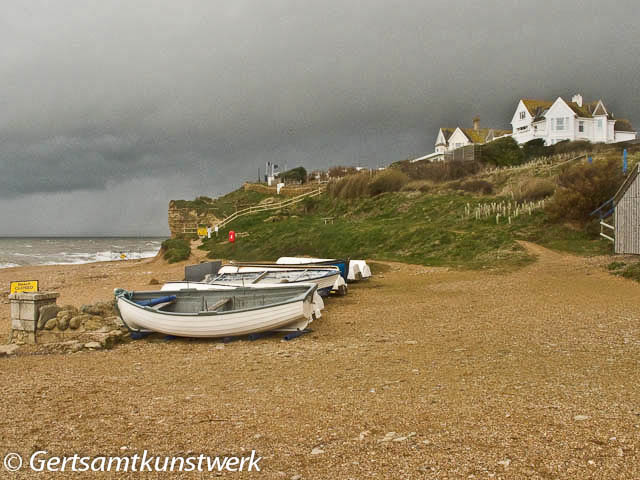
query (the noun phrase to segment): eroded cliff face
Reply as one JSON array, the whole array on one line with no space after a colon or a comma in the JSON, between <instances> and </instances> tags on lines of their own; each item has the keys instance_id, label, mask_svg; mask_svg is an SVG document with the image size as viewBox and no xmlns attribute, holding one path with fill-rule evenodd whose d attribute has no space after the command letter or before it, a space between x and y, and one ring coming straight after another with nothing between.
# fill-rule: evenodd
<instances>
[{"instance_id":1,"label":"eroded cliff face","mask_svg":"<svg viewBox=\"0 0 640 480\"><path fill-rule=\"evenodd\" d=\"M198 209L187 207L178 207L173 199L169 204L168 217L168 223L172 238L179 234L188 233L196 233L198 225L204 225L212 227L221 220L210 211L203 209Z\"/></svg>"}]
</instances>

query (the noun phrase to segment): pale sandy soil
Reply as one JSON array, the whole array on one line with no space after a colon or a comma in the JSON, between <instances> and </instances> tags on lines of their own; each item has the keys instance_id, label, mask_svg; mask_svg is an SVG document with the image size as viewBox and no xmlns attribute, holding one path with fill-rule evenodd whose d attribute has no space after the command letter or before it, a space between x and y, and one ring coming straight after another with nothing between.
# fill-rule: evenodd
<instances>
[{"instance_id":1,"label":"pale sandy soil","mask_svg":"<svg viewBox=\"0 0 640 480\"><path fill-rule=\"evenodd\" d=\"M536 263L513 273L464 272L391 263L389 271L351 289L348 297L329 299L322 319L313 324L314 333L284 344L276 337L228 344L221 349L216 341L137 340L109 351L56 355L27 355L0 359L1 394L0 455L13 450L25 455L42 448L57 454L118 455L146 450L156 454L242 454L254 449L263 457L261 474L224 474L230 478L306 479L537 478L597 479L640 478L640 314L640 285L607 274L600 259L580 259L528 245L540 257ZM59 286L64 302L80 303L110 296L113 286L144 287L152 275L161 280L182 276L182 266L168 267L156 262L134 264L102 264L26 272L51 277ZM53 475L57 478L166 478L163 474ZM212 474L175 474L173 478L213 478ZM17 474L0 473L0 478L33 478L25 471ZM381 441L388 432L399 441ZM12 274L0 272L0 284ZM325 453L310 454L317 447Z\"/></svg>"}]
</instances>

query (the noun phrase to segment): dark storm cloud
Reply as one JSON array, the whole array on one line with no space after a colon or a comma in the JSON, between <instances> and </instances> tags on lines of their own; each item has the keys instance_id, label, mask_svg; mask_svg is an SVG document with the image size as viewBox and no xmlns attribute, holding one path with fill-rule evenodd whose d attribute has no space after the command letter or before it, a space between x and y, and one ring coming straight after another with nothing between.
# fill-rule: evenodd
<instances>
[{"instance_id":1,"label":"dark storm cloud","mask_svg":"<svg viewBox=\"0 0 640 480\"><path fill-rule=\"evenodd\" d=\"M632 15L636 2L565 1L561 2L386 2L373 0L365 2L246 2L4 2L0 24L0 233L165 233L167 200L223 193L247 178L255 178L266 161L318 169L337 164L376 165L431 152L439 125L470 124L472 117L479 114L484 125L507 128L518 97L552 98L580 91L588 99L603 97L615 114L640 122L638 67L634 45L639 32ZM29 216L15 214L18 205L31 205ZM51 223L51 211L66 212ZM110 204L116 216L104 213ZM145 223L140 223L139 211L145 212Z\"/></svg>"}]
</instances>

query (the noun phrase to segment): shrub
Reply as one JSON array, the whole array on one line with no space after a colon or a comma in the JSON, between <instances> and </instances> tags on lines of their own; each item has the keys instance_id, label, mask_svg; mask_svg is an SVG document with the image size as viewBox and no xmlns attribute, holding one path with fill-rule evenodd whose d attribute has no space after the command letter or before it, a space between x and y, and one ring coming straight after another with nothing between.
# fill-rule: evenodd
<instances>
[{"instance_id":1,"label":"shrub","mask_svg":"<svg viewBox=\"0 0 640 480\"><path fill-rule=\"evenodd\" d=\"M423 193L427 193L433 189L433 182L426 180L414 180L407 183L402 189L402 191L418 191Z\"/></svg>"},{"instance_id":2,"label":"shrub","mask_svg":"<svg viewBox=\"0 0 640 480\"><path fill-rule=\"evenodd\" d=\"M498 166L506 166L519 165L523 163L525 159L523 151L520 148L517 142L511 137L504 137L481 146L482 150L481 157L483 162L492 164Z\"/></svg>"},{"instance_id":3,"label":"shrub","mask_svg":"<svg viewBox=\"0 0 640 480\"><path fill-rule=\"evenodd\" d=\"M525 143L522 147L522 151L525 158L525 161L529 161L535 158L549 155L552 153L552 149L545 146L545 140L541 138L537 138Z\"/></svg>"},{"instance_id":4,"label":"shrub","mask_svg":"<svg viewBox=\"0 0 640 480\"><path fill-rule=\"evenodd\" d=\"M336 167L331 167L328 171L328 176L331 178L339 178L344 177L348 175L352 175L358 173L355 167L334 166Z\"/></svg>"},{"instance_id":5,"label":"shrub","mask_svg":"<svg viewBox=\"0 0 640 480\"><path fill-rule=\"evenodd\" d=\"M369 191L369 176L366 174L360 173L349 175L338 180L334 180L329 184L328 191L332 197L343 199L351 199L360 198L368 195Z\"/></svg>"},{"instance_id":6,"label":"shrub","mask_svg":"<svg viewBox=\"0 0 640 480\"><path fill-rule=\"evenodd\" d=\"M190 241L183 238L171 238L164 241L161 246L164 251L163 258L169 262L167 263L174 263L188 259L191 253Z\"/></svg>"},{"instance_id":7,"label":"shrub","mask_svg":"<svg viewBox=\"0 0 640 480\"><path fill-rule=\"evenodd\" d=\"M569 220L587 223L590 219L590 213L613 196L623 181L623 175L621 171L619 159L613 158L591 164L584 162L576 163L564 169L558 177L558 186L552 199L546 208L551 218L557 221Z\"/></svg>"},{"instance_id":8,"label":"shrub","mask_svg":"<svg viewBox=\"0 0 640 480\"><path fill-rule=\"evenodd\" d=\"M401 190L403 186L407 184L410 178L404 173L396 169L389 169L377 174L369 184L369 193L373 196L388 192L396 192Z\"/></svg>"},{"instance_id":9,"label":"shrub","mask_svg":"<svg viewBox=\"0 0 640 480\"><path fill-rule=\"evenodd\" d=\"M396 168L406 174L412 180L428 180L434 182L443 182L457 180L477 173L481 171L483 166L480 162L474 161L467 161L453 160L455 161L433 162L422 161L413 163L407 161L394 164Z\"/></svg>"},{"instance_id":10,"label":"shrub","mask_svg":"<svg viewBox=\"0 0 640 480\"><path fill-rule=\"evenodd\" d=\"M514 192L514 198L519 201L536 201L553 195L556 189L556 185L551 181L547 179L534 177L525 180L518 185Z\"/></svg>"},{"instance_id":11,"label":"shrub","mask_svg":"<svg viewBox=\"0 0 640 480\"><path fill-rule=\"evenodd\" d=\"M474 193L487 194L491 194L493 191L493 185L485 180L468 180L460 184L460 188L465 191Z\"/></svg>"},{"instance_id":12,"label":"shrub","mask_svg":"<svg viewBox=\"0 0 640 480\"><path fill-rule=\"evenodd\" d=\"M306 182L307 178L307 170L303 167L296 167L298 168L291 169L280 174L279 177L282 181L289 182L297 182L302 183Z\"/></svg>"},{"instance_id":13,"label":"shrub","mask_svg":"<svg viewBox=\"0 0 640 480\"><path fill-rule=\"evenodd\" d=\"M569 153L576 152L576 153L588 151L589 152L593 150L593 145L591 142L584 140L572 141L566 140L556 143L552 148L554 154Z\"/></svg>"},{"instance_id":14,"label":"shrub","mask_svg":"<svg viewBox=\"0 0 640 480\"><path fill-rule=\"evenodd\" d=\"M612 262L607 265L607 269L611 271L619 270L626 266L626 263L622 262L615 261L613 262Z\"/></svg>"}]
</instances>

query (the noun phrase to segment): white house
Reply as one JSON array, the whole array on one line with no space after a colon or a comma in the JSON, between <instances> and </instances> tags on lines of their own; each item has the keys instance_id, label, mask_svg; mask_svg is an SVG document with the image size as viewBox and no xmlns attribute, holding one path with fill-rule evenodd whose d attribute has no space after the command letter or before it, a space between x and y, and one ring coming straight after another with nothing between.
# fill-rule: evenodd
<instances>
[{"instance_id":1,"label":"white house","mask_svg":"<svg viewBox=\"0 0 640 480\"><path fill-rule=\"evenodd\" d=\"M541 100L523 99L519 101L511 123L513 130L513 138L520 144L539 138L544 139L546 145L551 145L564 140L587 140L593 143L611 143L635 140L636 134L628 120L614 118L612 113L607 110L602 100L589 103L583 103L582 95L576 94L569 103L559 96L554 102Z\"/></svg>"},{"instance_id":2,"label":"white house","mask_svg":"<svg viewBox=\"0 0 640 480\"><path fill-rule=\"evenodd\" d=\"M472 144L484 144L501 137L510 135L512 131L490 128L480 128L479 124L480 120L476 117L473 121L473 128L463 128L459 127L451 128L444 127L439 130L435 145L435 153L443 153Z\"/></svg>"}]
</instances>

